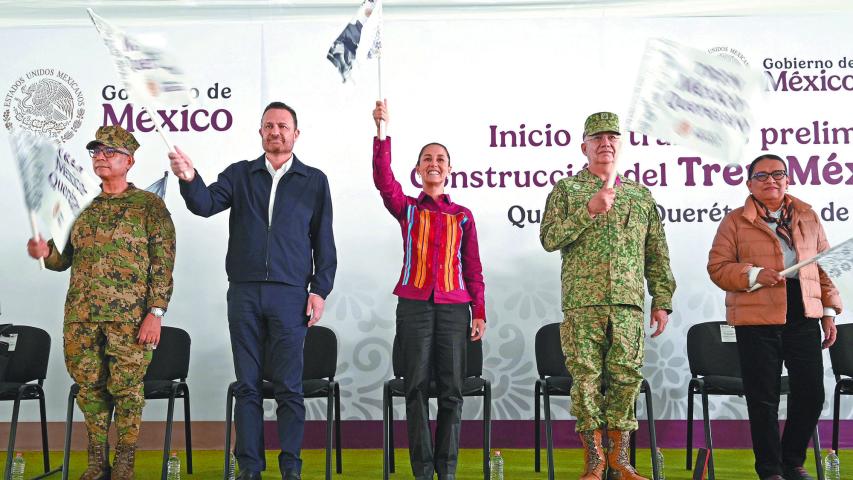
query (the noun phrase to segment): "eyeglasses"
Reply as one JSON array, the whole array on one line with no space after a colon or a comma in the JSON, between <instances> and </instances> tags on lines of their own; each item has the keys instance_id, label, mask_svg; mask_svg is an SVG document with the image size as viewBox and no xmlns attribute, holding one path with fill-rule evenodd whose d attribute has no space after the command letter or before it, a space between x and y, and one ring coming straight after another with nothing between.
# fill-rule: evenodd
<instances>
[{"instance_id":1,"label":"eyeglasses","mask_svg":"<svg viewBox=\"0 0 853 480\"><path fill-rule=\"evenodd\" d=\"M756 173L750 178L761 182L765 182L771 177L775 180L779 181L786 177L787 177L787 172L783 170L777 170L770 173L762 172Z\"/></svg>"},{"instance_id":2,"label":"eyeglasses","mask_svg":"<svg viewBox=\"0 0 853 480\"><path fill-rule=\"evenodd\" d=\"M585 140L591 142L598 143L602 142L605 138L609 140L610 143L616 143L620 140L620 136L616 134L610 133L602 133L598 134L587 136Z\"/></svg>"},{"instance_id":3,"label":"eyeglasses","mask_svg":"<svg viewBox=\"0 0 853 480\"><path fill-rule=\"evenodd\" d=\"M94 157L100 153L102 153L105 158L109 159L115 156L116 152L125 155L130 155L128 152L118 149L110 147L96 147L88 150L90 157L94 158Z\"/></svg>"}]
</instances>

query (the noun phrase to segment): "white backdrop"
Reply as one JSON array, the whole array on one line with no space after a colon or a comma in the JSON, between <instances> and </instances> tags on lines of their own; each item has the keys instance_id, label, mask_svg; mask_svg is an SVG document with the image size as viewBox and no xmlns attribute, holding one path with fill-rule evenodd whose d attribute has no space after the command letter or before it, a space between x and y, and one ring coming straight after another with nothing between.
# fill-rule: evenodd
<instances>
[{"instance_id":1,"label":"white backdrop","mask_svg":"<svg viewBox=\"0 0 853 480\"><path fill-rule=\"evenodd\" d=\"M647 18L575 17L557 10L510 10L480 15L476 11L454 16L398 14L386 7L383 65L383 94L389 99L396 174L410 195L418 192L409 177L419 146L434 139L448 145L456 174L448 191L456 201L471 208L478 224L485 278L489 327L485 339L485 374L493 381L494 419L532 419L532 387L536 374L532 342L539 326L559 320L559 255L545 253L539 245L537 220L551 186L516 186L516 172L541 180L554 171L577 171L585 164L579 148L583 119L590 113L607 109L626 115L645 39L657 35L699 48L730 54L797 87L795 76L837 75L845 83L839 91L768 91L742 164L764 151L792 157L805 169L790 190L820 210L829 205L847 209L845 219L824 222L831 243L852 237L850 115L853 67L839 67L839 59L853 57L849 14L832 17ZM338 376L342 383L344 419L380 419L381 382L389 377L396 299L390 293L400 272L401 242L395 221L386 213L371 180L372 104L377 95L376 63L362 63L354 84L344 85L324 55L352 13L248 21L133 23L130 33L160 32L202 96L188 111L215 111L219 129L171 132L172 140L190 155L209 182L229 163L261 154L257 130L263 105L281 99L297 109L301 133L295 149L301 160L326 172L331 183L339 259L337 279L322 323L336 331L340 341ZM678 289L669 327L662 337L647 341L645 372L653 387L658 418L685 419L688 370L684 339L690 324L724 318L723 294L708 280L704 264L719 217L706 210L740 207L748 193L741 178L727 184L721 173L704 174L701 165L718 164L681 147L631 145L643 139L624 135L623 166L658 172L651 192L666 211L665 222ZM172 176L165 199L176 225L178 246L174 294L165 323L187 329L193 338L190 376L195 420L223 419L225 387L234 378L225 316L227 213L207 220L188 214ZM26 75L40 68L68 73L79 86L86 105L80 128L67 143L70 151L87 164L84 146L111 112L123 112L128 102L111 96L117 78L105 48L91 25L62 27L13 27L0 30L0 95L14 103L16 81L32 82ZM68 273L41 272L25 253L28 230L22 195L8 149L0 148L2 223L0 234L0 321L37 325L49 331L54 339L46 388L49 420L61 421L69 380L62 360L61 324ZM139 133L141 148L130 177L139 186L148 186L167 168L166 149L155 133ZM492 131L549 130L564 146L498 146L492 146ZM712 400L713 418L747 418L743 399ZM799 128L844 128L836 142L813 144ZM832 61L832 68L775 67L772 62L794 59ZM784 142L766 145L771 129L794 128ZM146 409L145 419L163 419L163 406L153 404ZM209 87L230 88L230 98L208 98ZM480 410L477 400L466 403L466 418L474 418ZM850 278L842 285L847 303L853 304ZM827 389L832 388L829 358L825 356ZM0 143L7 143L7 129L0 127ZM25 410L28 420L37 418L34 408ZM319 411L309 410L312 418L323 418ZM849 404L841 414L853 417Z\"/></svg>"}]
</instances>

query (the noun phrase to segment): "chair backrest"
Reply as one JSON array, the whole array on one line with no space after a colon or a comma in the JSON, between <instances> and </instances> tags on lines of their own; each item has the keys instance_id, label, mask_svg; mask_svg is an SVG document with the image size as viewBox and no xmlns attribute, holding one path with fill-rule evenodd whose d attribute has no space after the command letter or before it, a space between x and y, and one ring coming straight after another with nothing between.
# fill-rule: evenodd
<instances>
[{"instance_id":1,"label":"chair backrest","mask_svg":"<svg viewBox=\"0 0 853 480\"><path fill-rule=\"evenodd\" d=\"M741 372L738 347L736 342L722 342L721 326L727 323L720 321L713 321L696 324L690 327L687 334L687 351L690 370L693 376L706 376L710 375L734 377L741 378Z\"/></svg>"},{"instance_id":2,"label":"chair backrest","mask_svg":"<svg viewBox=\"0 0 853 480\"><path fill-rule=\"evenodd\" d=\"M565 356L562 349L560 337L560 322L543 325L537 332L535 339L535 352L538 374L542 377L558 376L559 377L570 377L565 361Z\"/></svg>"},{"instance_id":3,"label":"chair backrest","mask_svg":"<svg viewBox=\"0 0 853 480\"><path fill-rule=\"evenodd\" d=\"M4 378L0 380L7 382L25 383L37 380L45 380L47 371L51 342L50 336L45 330L36 327L21 325L11 325L3 330L2 335L6 336L17 334L17 339L15 350L8 353L8 362Z\"/></svg>"},{"instance_id":4,"label":"chair backrest","mask_svg":"<svg viewBox=\"0 0 853 480\"><path fill-rule=\"evenodd\" d=\"M830 355L833 372L836 375L853 377L853 324L837 325L837 336L834 345L830 347Z\"/></svg>"},{"instance_id":5,"label":"chair backrest","mask_svg":"<svg viewBox=\"0 0 853 480\"><path fill-rule=\"evenodd\" d=\"M189 334L184 330L176 327L164 326L161 328L160 341L154 352L152 360L148 367L144 380L171 380L184 379L188 376L191 340Z\"/></svg>"},{"instance_id":6,"label":"chair backrest","mask_svg":"<svg viewBox=\"0 0 853 480\"><path fill-rule=\"evenodd\" d=\"M466 348L467 352L466 359L466 377L478 377L482 376L483 357L482 344L481 339L475 342L470 340L470 336L467 336L467 344ZM394 376L400 378L404 378L403 352L397 336L395 336L393 345L392 356L392 365Z\"/></svg>"},{"instance_id":7,"label":"chair backrest","mask_svg":"<svg viewBox=\"0 0 853 480\"><path fill-rule=\"evenodd\" d=\"M338 347L338 343L336 335L331 329L323 326L316 325L308 328L305 340L303 354L303 380L329 378L333 378L336 374Z\"/></svg>"},{"instance_id":8,"label":"chair backrest","mask_svg":"<svg viewBox=\"0 0 853 480\"><path fill-rule=\"evenodd\" d=\"M302 380L332 378L336 375L338 348L337 336L331 329L318 325L307 328L303 351L303 371ZM270 382L274 377L270 355L271 351L267 342L265 346L263 368L263 379Z\"/></svg>"}]
</instances>

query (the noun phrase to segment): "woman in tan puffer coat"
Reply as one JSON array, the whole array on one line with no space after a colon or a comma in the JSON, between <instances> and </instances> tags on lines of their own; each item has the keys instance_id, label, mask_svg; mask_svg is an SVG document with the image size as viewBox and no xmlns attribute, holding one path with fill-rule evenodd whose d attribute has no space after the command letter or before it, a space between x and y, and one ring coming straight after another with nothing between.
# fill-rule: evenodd
<instances>
[{"instance_id":1,"label":"woman in tan puffer coat","mask_svg":"<svg viewBox=\"0 0 853 480\"><path fill-rule=\"evenodd\" d=\"M750 193L743 207L733 210L721 222L711 249L707 268L712 281L726 292L727 322L735 327L741 360L742 374L749 415L756 471L762 480L799 480L811 478L803 467L808 442L817 423L824 402L823 369L821 347L828 348L835 340L834 317L841 312L841 301L835 286L816 262L783 276L780 271L829 248L819 217L811 206L787 193L788 180L786 163L777 155L761 155L749 165L747 183ZM788 419L780 442L778 420L782 361L789 372ZM757 283L764 286L752 292L747 291ZM825 337L821 343L821 328Z\"/></svg>"}]
</instances>

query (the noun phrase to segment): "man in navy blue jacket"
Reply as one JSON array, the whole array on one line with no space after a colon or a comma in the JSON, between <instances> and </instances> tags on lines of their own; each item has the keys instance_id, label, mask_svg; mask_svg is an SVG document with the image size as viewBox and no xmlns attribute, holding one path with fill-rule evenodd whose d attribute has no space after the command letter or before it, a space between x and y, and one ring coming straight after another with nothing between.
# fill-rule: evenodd
<instances>
[{"instance_id":1,"label":"man in navy blue jacket","mask_svg":"<svg viewBox=\"0 0 853 480\"><path fill-rule=\"evenodd\" d=\"M198 216L209 217L230 207L229 236L226 269L229 281L228 299L228 319L237 382L235 419L237 428L236 454L240 470L240 479L258 479L265 468L263 440L263 412L261 386L266 348L267 372L272 372L277 404L278 433L281 447L279 466L283 480L299 480L301 473L300 451L303 437L305 413L302 394L303 346L307 328L320 321L325 299L332 289L337 264L332 225L332 208L328 180L320 170L304 165L292 152L299 133L295 111L284 103L274 102L266 106L259 131L264 154L254 160L233 163L220 174L216 182L206 185L186 154L179 149L169 155L172 170L180 179L180 191L189 210Z\"/></svg>"}]
</instances>

